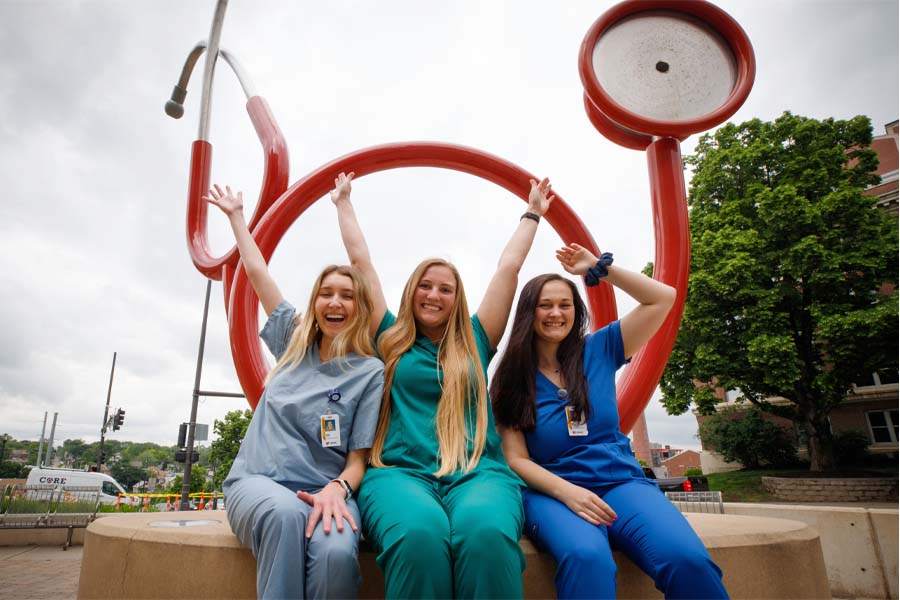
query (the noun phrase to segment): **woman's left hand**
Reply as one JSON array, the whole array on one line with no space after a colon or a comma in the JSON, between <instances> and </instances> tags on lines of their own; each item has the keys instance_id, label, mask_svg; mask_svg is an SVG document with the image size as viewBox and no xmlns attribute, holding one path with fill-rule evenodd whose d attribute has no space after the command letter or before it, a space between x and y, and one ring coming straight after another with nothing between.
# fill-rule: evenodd
<instances>
[{"instance_id":1,"label":"woman's left hand","mask_svg":"<svg viewBox=\"0 0 900 600\"><path fill-rule=\"evenodd\" d=\"M528 202L529 211L541 216L545 214L555 197L552 193L551 186L548 178L544 178L540 183L534 180L530 180L531 186Z\"/></svg>"},{"instance_id":2,"label":"woman's left hand","mask_svg":"<svg viewBox=\"0 0 900 600\"><path fill-rule=\"evenodd\" d=\"M346 492L338 483L331 482L314 495L303 491L297 491L297 497L313 507L312 512L309 517L306 532L306 538L311 537L319 520L322 519L324 534L329 534L331 530L331 520L335 520L338 532L343 532L344 528L343 521L346 519L353 531L357 531L358 527L346 504L345 499Z\"/></svg>"}]
</instances>

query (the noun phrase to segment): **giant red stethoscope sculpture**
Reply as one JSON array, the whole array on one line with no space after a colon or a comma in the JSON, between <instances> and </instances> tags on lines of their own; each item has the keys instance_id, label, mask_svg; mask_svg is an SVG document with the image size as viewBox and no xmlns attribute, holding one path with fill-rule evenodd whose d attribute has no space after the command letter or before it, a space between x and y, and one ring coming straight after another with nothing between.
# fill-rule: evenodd
<instances>
[{"instance_id":1,"label":"giant red stethoscope sculpture","mask_svg":"<svg viewBox=\"0 0 900 600\"><path fill-rule=\"evenodd\" d=\"M582 44L579 66L585 90L585 107L592 123L604 136L625 147L648 151L656 245L654 277L677 288L677 303L660 331L632 360L616 387L622 431L628 432L644 410L661 375L677 334L686 297L689 263L689 233L679 140L723 122L741 106L751 89L756 68L751 45L741 27L722 10L703 0L628 0L611 8L594 23ZM212 257L207 240L207 203L201 199L208 191L212 149L208 141L209 105L215 60L220 55L233 69L247 97L247 109L266 156L259 203L248 225L267 262L286 231L313 202L326 195L338 173L353 170L358 178L383 170L416 166L438 167L464 172L491 181L527 201L532 174L507 161L477 149L436 142L401 142L358 150L319 167L288 188L288 147L265 101L255 93L243 68L233 56L218 46L227 0L219 0L208 43L201 42L191 51L165 112L180 118L188 80L198 58L207 49L199 135L192 148L187 220L188 247L194 264L209 279L223 281L232 353L238 377L251 407L256 408L268 368L258 338L258 300L241 265L236 247L219 257ZM565 243L576 242L600 254L591 234L560 194L545 217ZM586 288L594 326L598 328L616 318L615 298L609 285Z\"/></svg>"}]
</instances>

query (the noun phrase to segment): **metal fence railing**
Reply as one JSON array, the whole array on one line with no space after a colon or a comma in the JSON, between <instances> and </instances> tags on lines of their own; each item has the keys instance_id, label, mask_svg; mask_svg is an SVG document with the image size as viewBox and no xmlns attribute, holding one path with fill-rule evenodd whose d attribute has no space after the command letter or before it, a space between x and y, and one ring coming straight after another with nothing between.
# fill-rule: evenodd
<instances>
[{"instance_id":1,"label":"metal fence railing","mask_svg":"<svg viewBox=\"0 0 900 600\"><path fill-rule=\"evenodd\" d=\"M0 529L51 528L67 528L68 532L64 550L71 544L73 529L85 527L95 519L100 505L100 486L82 486L26 485L16 484L5 486L0 497Z\"/></svg>"},{"instance_id":2,"label":"metal fence railing","mask_svg":"<svg viewBox=\"0 0 900 600\"><path fill-rule=\"evenodd\" d=\"M695 491L691 492L666 492L666 497L683 513L697 513L724 514L724 506L721 491Z\"/></svg>"}]
</instances>

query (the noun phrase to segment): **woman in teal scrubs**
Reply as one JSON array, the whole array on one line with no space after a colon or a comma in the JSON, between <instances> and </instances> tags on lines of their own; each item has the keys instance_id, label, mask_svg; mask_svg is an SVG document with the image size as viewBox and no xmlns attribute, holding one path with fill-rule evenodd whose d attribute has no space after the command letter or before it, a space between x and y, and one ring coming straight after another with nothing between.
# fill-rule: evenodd
<instances>
[{"instance_id":1,"label":"woman in teal scrubs","mask_svg":"<svg viewBox=\"0 0 900 600\"><path fill-rule=\"evenodd\" d=\"M382 289L350 200L352 173L335 179L336 193L332 195L337 211L342 237L352 265L364 272L372 287L373 309L370 328L385 366L385 392L370 464L358 496L366 539L376 547L378 564L384 572L387 598L505 598L522 596L521 573L525 563L518 542L522 531L521 480L510 471L504 459L487 398L486 368L505 329L517 284L518 273L531 246L540 220L553 200L548 180L533 182L527 209L502 253L496 271L476 314L470 317L462 282L454 265L434 258L420 263L406 283L397 316L388 312Z\"/></svg>"}]
</instances>

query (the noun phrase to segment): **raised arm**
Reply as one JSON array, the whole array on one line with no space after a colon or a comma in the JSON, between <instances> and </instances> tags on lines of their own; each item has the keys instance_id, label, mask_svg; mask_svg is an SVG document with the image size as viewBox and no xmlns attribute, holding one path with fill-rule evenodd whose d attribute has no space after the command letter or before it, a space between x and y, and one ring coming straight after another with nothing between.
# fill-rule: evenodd
<instances>
[{"instance_id":1,"label":"raised arm","mask_svg":"<svg viewBox=\"0 0 900 600\"><path fill-rule=\"evenodd\" d=\"M613 265L606 266L608 273L604 280L620 289L639 302L638 306L620 319L620 324L626 358L630 357L649 341L663 323L675 301L676 291L672 287L641 274ZM597 264L598 258L582 246L574 243L557 251L557 257L564 269L571 274L582 275Z\"/></svg>"},{"instance_id":2,"label":"raised arm","mask_svg":"<svg viewBox=\"0 0 900 600\"><path fill-rule=\"evenodd\" d=\"M217 184L204 199L216 206L227 216L234 234L245 271L262 305L266 315L270 315L282 300L282 294L269 272L267 264L264 259L247 226L243 212L242 192L238 192L236 197L229 186L225 186L225 193Z\"/></svg>"},{"instance_id":3,"label":"raised arm","mask_svg":"<svg viewBox=\"0 0 900 600\"><path fill-rule=\"evenodd\" d=\"M616 513L598 496L594 492L569 482L532 461L529 455L524 435L521 431L503 427L498 428L501 437L503 453L511 469L524 480L528 486L563 503L579 516L594 525L610 525L617 517Z\"/></svg>"},{"instance_id":4,"label":"raised arm","mask_svg":"<svg viewBox=\"0 0 900 600\"><path fill-rule=\"evenodd\" d=\"M523 216L501 254L496 271L491 280L477 312L478 317L493 347L497 346L505 330L518 282L518 274L532 245L536 233L540 218L545 214L554 198L549 180L545 178L539 183L532 179L527 212ZM528 218L529 214L537 218Z\"/></svg>"},{"instance_id":5,"label":"raised arm","mask_svg":"<svg viewBox=\"0 0 900 600\"><path fill-rule=\"evenodd\" d=\"M373 308L372 316L370 324L370 333L374 337L378 327L385 314L387 307L381 283L373 264L365 238L356 216L350 199L351 189L351 183L354 173L346 174L342 173L335 179L335 189L330 192L331 199L336 207L341 235L351 266L361 271L369 282Z\"/></svg>"}]
</instances>

